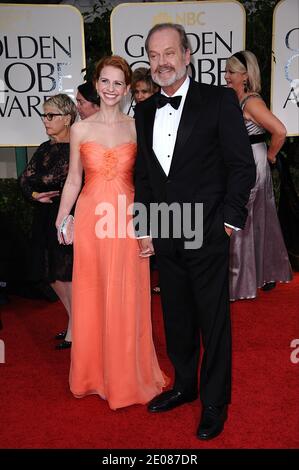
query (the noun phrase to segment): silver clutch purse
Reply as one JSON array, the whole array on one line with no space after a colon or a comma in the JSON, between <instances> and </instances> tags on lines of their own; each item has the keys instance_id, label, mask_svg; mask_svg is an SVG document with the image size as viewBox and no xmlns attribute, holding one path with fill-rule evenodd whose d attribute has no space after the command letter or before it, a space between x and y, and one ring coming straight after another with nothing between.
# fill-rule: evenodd
<instances>
[{"instance_id":1,"label":"silver clutch purse","mask_svg":"<svg viewBox=\"0 0 299 470\"><path fill-rule=\"evenodd\" d=\"M74 217L71 215L67 215L69 216L64 217L59 227L59 238L62 244L67 245L69 245L73 243L74 225Z\"/></svg>"}]
</instances>

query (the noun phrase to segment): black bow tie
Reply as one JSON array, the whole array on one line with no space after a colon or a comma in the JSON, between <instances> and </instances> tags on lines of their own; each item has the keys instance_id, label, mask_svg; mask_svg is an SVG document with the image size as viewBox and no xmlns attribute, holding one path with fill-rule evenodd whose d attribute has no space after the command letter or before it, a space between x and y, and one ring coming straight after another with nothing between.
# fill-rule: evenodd
<instances>
[{"instance_id":1,"label":"black bow tie","mask_svg":"<svg viewBox=\"0 0 299 470\"><path fill-rule=\"evenodd\" d=\"M161 108L167 104L169 103L174 109L178 109L179 108L182 97L183 96L179 96L169 97L165 95L161 94L156 94L158 95L155 95L156 104L157 108Z\"/></svg>"}]
</instances>

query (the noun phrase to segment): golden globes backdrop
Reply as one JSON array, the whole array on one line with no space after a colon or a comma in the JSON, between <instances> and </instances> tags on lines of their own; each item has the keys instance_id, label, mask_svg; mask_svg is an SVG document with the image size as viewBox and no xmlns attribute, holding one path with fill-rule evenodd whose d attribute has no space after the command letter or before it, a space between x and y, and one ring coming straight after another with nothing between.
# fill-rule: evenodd
<instances>
[{"instance_id":1,"label":"golden globes backdrop","mask_svg":"<svg viewBox=\"0 0 299 470\"><path fill-rule=\"evenodd\" d=\"M78 85L83 82L81 71L85 66L84 38L83 21L80 12L72 6L62 5L57 6L0 4L0 121L1 125L0 140L0 146L33 146L38 145L45 140L46 135L39 115L42 111L42 105L47 97L60 93L65 93L73 98Z\"/></svg>"},{"instance_id":2,"label":"golden globes backdrop","mask_svg":"<svg viewBox=\"0 0 299 470\"><path fill-rule=\"evenodd\" d=\"M273 21L273 41L272 46L273 54L272 58L271 95L271 108L274 114L283 122L287 129L288 136L292 136L299 135L299 0L283 0L277 4L274 12Z\"/></svg>"},{"instance_id":3,"label":"golden globes backdrop","mask_svg":"<svg viewBox=\"0 0 299 470\"><path fill-rule=\"evenodd\" d=\"M246 16L244 8L238 1L198 1L194 2L140 3L121 4L113 9L110 21L112 50L114 54L122 55L134 69L141 66L148 66L148 60L144 45L147 33L151 27L158 23L170 22L182 24L187 32L192 51L192 62L190 68L190 75L197 80L206 83L218 85L225 84L224 76L226 59L237 51L245 48L245 34Z\"/></svg>"}]
</instances>

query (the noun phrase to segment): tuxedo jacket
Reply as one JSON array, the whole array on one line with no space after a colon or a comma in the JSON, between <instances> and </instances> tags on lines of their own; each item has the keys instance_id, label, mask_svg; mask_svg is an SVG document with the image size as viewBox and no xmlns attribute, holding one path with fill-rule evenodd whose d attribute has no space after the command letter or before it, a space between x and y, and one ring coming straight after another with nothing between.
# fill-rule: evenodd
<instances>
[{"instance_id":1,"label":"tuxedo jacket","mask_svg":"<svg viewBox=\"0 0 299 470\"><path fill-rule=\"evenodd\" d=\"M153 150L153 130L156 108L154 95L136 106L135 115L137 135L137 153L135 171L135 201L146 206L149 214L150 203L203 203L203 228L204 238L208 239L213 230L213 224L218 223L219 229L224 230L223 222L242 229L246 223L247 211L246 207L251 189L255 182L255 165L251 147L240 107L235 92L231 89L196 83L191 78L178 129L169 175L165 174ZM147 226L146 230L140 230L136 233L140 236L149 234ZM155 249L159 252L159 244L154 241Z\"/></svg>"}]
</instances>

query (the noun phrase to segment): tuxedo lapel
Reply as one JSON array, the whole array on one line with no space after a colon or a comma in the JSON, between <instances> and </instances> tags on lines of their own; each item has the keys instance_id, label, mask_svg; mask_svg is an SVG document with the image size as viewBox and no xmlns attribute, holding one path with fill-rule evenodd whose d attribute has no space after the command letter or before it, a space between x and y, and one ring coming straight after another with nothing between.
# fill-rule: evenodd
<instances>
[{"instance_id":1,"label":"tuxedo lapel","mask_svg":"<svg viewBox=\"0 0 299 470\"><path fill-rule=\"evenodd\" d=\"M153 149L153 131L156 109L156 104L153 98L153 96L150 102L149 101L149 105L147 108L144 113L145 118L144 122L145 124L145 128L144 130L147 147L149 150L150 155L153 157L158 165L159 169L160 169L164 176L166 176L166 175Z\"/></svg>"},{"instance_id":2,"label":"tuxedo lapel","mask_svg":"<svg viewBox=\"0 0 299 470\"><path fill-rule=\"evenodd\" d=\"M192 132L195 125L200 116L200 111L202 99L197 87L191 79L184 106L183 111L181 117L180 123L178 129L176 141L175 145L169 174L171 173L178 159L183 156L186 149L185 145L189 137Z\"/></svg>"},{"instance_id":3,"label":"tuxedo lapel","mask_svg":"<svg viewBox=\"0 0 299 470\"><path fill-rule=\"evenodd\" d=\"M146 141L148 149L152 150L153 144L153 129L156 110L156 108L154 100L151 100L151 102L149 106L145 109L144 116L145 129L144 129Z\"/></svg>"}]
</instances>

